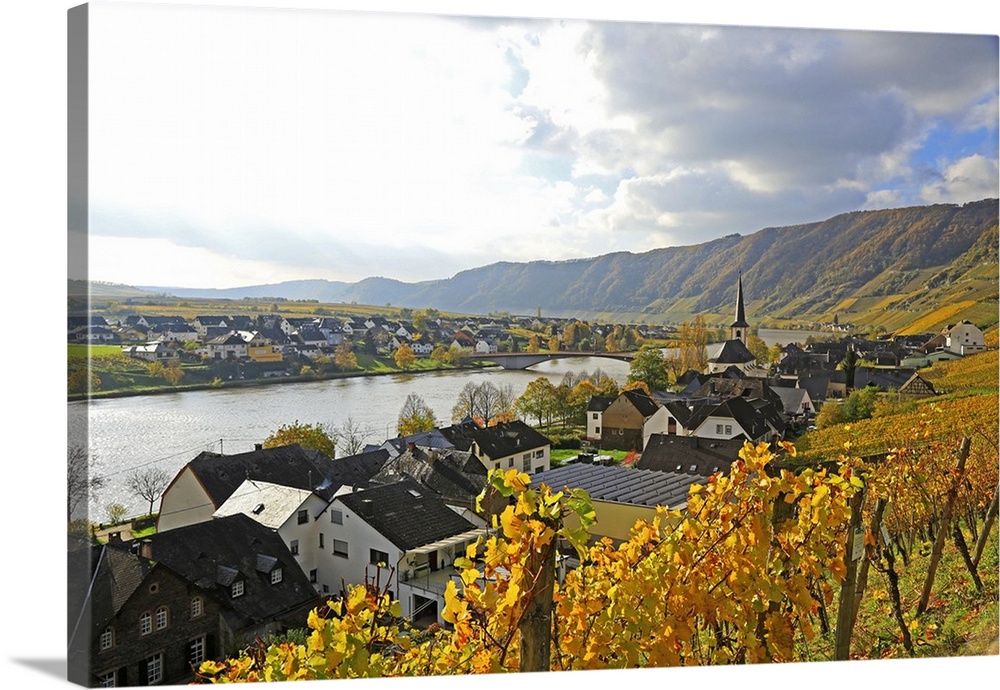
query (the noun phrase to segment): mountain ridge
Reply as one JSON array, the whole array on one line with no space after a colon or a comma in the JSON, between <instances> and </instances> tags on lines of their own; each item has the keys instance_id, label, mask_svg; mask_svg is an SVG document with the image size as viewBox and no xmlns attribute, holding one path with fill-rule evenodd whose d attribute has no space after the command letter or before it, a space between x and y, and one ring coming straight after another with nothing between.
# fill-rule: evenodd
<instances>
[{"instance_id":1,"label":"mountain ridge","mask_svg":"<svg viewBox=\"0 0 1000 690\"><path fill-rule=\"evenodd\" d=\"M941 204L843 213L821 221L781 227L767 227L748 235L735 234L694 245L659 248L640 253L616 252L594 257L556 261L498 262L458 272L449 278L408 283L392 278L370 277L353 283L315 279L215 290L150 287L141 288L181 297L314 299L320 301L435 309L465 313L543 313L591 318L609 314L628 315L647 322L679 321L695 314L724 315L731 310L737 275L743 273L748 306L759 318L789 319L830 317L844 301L875 298L911 304L921 299L921 281L928 283L924 292L937 290L943 300L951 294L945 288L964 280L975 282L970 295L976 303L996 301L997 271L981 270L996 265L998 199L986 199L964 204ZM932 277L944 274L948 277L933 284Z\"/></svg>"}]
</instances>

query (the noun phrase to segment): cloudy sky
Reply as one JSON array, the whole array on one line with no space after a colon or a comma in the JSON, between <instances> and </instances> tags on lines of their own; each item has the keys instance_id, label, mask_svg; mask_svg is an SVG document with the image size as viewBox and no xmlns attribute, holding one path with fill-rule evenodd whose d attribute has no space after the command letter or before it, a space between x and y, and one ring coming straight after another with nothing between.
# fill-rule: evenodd
<instances>
[{"instance_id":1,"label":"cloudy sky","mask_svg":"<svg viewBox=\"0 0 1000 690\"><path fill-rule=\"evenodd\" d=\"M815 221L846 211L943 202L959 203L998 195L998 45L996 36L751 27L614 20L461 18L427 15L96 3L90 14L90 278L145 286L228 287L310 277L352 281L375 275L411 281L439 278L496 261L558 260L695 243L736 232Z\"/></svg>"}]
</instances>

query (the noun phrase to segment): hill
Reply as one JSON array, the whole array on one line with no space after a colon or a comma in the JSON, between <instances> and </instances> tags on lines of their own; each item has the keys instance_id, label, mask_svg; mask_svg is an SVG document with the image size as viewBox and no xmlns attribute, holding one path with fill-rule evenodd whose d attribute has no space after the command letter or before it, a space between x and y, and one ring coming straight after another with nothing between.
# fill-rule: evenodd
<instances>
[{"instance_id":1,"label":"hill","mask_svg":"<svg viewBox=\"0 0 1000 690\"><path fill-rule=\"evenodd\" d=\"M507 312L532 315L539 308L547 315L639 321L651 323L680 322L699 313L720 324L729 320L738 272L743 271L748 311L756 320L770 323L839 321L894 330L934 331L963 317L985 327L997 322L998 272L998 199L988 199L963 205L944 204L842 214L821 222L777 228L766 228L747 236L733 235L696 245L658 249L643 253L620 252L586 259L563 261L501 262L461 272L451 278L413 283L375 277L353 283L307 280L226 290L198 290L152 287L144 289L183 297L316 299L320 302L425 307L464 313Z\"/></svg>"}]
</instances>

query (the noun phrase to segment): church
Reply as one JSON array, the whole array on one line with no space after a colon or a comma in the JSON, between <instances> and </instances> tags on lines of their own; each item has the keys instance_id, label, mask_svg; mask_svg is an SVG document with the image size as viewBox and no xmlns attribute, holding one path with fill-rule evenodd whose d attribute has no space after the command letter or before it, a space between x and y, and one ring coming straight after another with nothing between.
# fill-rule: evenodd
<instances>
[{"instance_id":1,"label":"church","mask_svg":"<svg viewBox=\"0 0 1000 690\"><path fill-rule=\"evenodd\" d=\"M730 339L724 342L719 352L708 360L706 374L717 374L722 373L733 367L750 376L762 375L756 365L756 359L747 346L747 341L750 330L750 326L746 319L742 278L742 271L738 279L735 319L730 328Z\"/></svg>"}]
</instances>

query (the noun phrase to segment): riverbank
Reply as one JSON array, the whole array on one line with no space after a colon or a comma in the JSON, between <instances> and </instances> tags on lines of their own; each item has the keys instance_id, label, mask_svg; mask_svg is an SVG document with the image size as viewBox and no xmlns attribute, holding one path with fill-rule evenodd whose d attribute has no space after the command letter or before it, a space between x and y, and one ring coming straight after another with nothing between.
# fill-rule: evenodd
<instances>
[{"instance_id":1,"label":"riverbank","mask_svg":"<svg viewBox=\"0 0 1000 690\"><path fill-rule=\"evenodd\" d=\"M244 388L254 388L273 385L385 376L466 371L474 371L496 367L495 363L482 360L459 366L447 365L436 367L424 367L417 369L388 369L373 371L364 370L352 372L316 373L304 376L300 375L279 376L219 381L174 386L166 385L162 386L98 391L90 393L69 394L67 398L68 402L79 402L83 401L169 394L184 392Z\"/></svg>"}]
</instances>

